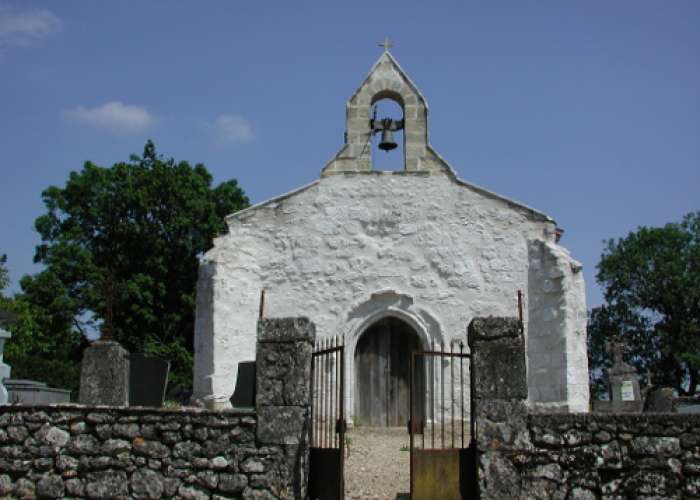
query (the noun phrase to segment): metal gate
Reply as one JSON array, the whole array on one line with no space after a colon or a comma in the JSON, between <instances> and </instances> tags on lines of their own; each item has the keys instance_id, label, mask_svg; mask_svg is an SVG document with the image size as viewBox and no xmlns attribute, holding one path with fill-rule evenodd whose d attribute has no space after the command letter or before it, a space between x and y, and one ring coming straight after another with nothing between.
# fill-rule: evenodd
<instances>
[{"instance_id":1,"label":"metal gate","mask_svg":"<svg viewBox=\"0 0 700 500\"><path fill-rule=\"evenodd\" d=\"M464 344L460 342L457 349L452 343L448 352L443 345L437 349L435 345L428 351L413 351L411 361L411 391L409 431L410 435L410 454L411 498L416 500L476 498L475 465L472 441L473 431L471 388L469 372L470 366L470 355L464 352Z\"/></svg>"},{"instance_id":2,"label":"metal gate","mask_svg":"<svg viewBox=\"0 0 700 500\"><path fill-rule=\"evenodd\" d=\"M318 341L312 355L311 382L312 393L311 426L311 440L309 474L309 499L314 500L329 500L342 499L344 495L344 469L345 435L344 404L344 344L342 336Z\"/></svg>"}]
</instances>

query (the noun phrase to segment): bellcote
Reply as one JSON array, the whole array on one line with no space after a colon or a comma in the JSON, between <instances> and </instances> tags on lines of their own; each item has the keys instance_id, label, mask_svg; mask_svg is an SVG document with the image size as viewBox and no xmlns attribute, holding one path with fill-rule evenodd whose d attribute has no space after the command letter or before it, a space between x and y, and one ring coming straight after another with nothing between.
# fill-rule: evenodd
<instances>
[{"instance_id":1,"label":"bellcote","mask_svg":"<svg viewBox=\"0 0 700 500\"><path fill-rule=\"evenodd\" d=\"M450 166L433 150L428 141L428 106L420 92L389 52L385 51L374 65L365 79L346 104L346 121L345 144L339 152L322 170L322 176L341 173L360 172L369 172L373 170L371 139L372 134L371 121L371 108L379 100L388 98L396 102L403 109L405 172L447 173L455 176Z\"/></svg>"}]
</instances>

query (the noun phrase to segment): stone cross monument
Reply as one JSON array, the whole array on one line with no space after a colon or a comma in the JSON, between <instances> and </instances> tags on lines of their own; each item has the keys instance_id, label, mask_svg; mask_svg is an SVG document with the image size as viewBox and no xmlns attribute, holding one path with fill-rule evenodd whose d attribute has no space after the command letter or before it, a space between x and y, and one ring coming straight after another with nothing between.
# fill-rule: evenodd
<instances>
[{"instance_id":1,"label":"stone cross monument","mask_svg":"<svg viewBox=\"0 0 700 500\"><path fill-rule=\"evenodd\" d=\"M620 402L623 408L625 404L633 402L641 403L641 394L639 386L638 374L635 368L624 361L623 356L625 344L616 339L607 343L607 352L613 356L613 364L611 368L607 370L610 398L613 403Z\"/></svg>"},{"instance_id":2,"label":"stone cross monument","mask_svg":"<svg viewBox=\"0 0 700 500\"><path fill-rule=\"evenodd\" d=\"M631 365L625 362L623 358L625 344L617 339L606 342L606 350L613 359L613 364L606 372L610 401L595 401L593 410L597 412L628 412L637 413L641 412L643 403L639 383L639 377L636 369Z\"/></svg>"}]
</instances>

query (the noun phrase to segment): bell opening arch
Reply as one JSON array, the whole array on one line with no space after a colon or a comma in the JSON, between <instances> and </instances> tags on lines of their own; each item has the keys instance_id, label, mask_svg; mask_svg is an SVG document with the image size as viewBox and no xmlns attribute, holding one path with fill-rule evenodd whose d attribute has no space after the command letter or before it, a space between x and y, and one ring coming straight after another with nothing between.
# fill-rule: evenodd
<instances>
[{"instance_id":1,"label":"bell opening arch","mask_svg":"<svg viewBox=\"0 0 700 500\"><path fill-rule=\"evenodd\" d=\"M377 93L372 100L370 126L371 157L373 170L378 171L405 171L406 145L404 127L405 119L403 101L399 95L389 91L385 91Z\"/></svg>"}]
</instances>

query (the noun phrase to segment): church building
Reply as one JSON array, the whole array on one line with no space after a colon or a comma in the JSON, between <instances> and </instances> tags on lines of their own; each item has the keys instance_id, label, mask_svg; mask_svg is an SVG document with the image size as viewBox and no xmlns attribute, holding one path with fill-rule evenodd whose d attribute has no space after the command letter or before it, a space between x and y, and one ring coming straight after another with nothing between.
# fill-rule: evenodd
<instances>
[{"instance_id":1,"label":"church building","mask_svg":"<svg viewBox=\"0 0 700 500\"><path fill-rule=\"evenodd\" d=\"M375 422L376 414L389 415L403 412L401 399L389 395L364 408L362 394L383 377L393 377L399 386L406 386L411 350L466 343L466 328L474 317L518 315L518 290L524 295L523 322L526 341L529 405L549 410L587 412L589 407L585 290L581 266L558 242L560 232L553 219L539 211L460 179L428 141L428 108L426 100L387 49L346 104L345 145L321 170L319 180L226 217L229 232L215 239L214 247L203 256L199 271L195 334L194 398L228 402L235 387L239 363L254 360L261 293L265 289L265 317L307 317L316 324L317 337L345 336L345 415L380 425L397 425L403 420ZM392 134L403 133L404 171L374 171L371 140L381 138L383 150L393 148ZM393 119L373 116L374 104L388 98L399 105L404 116ZM367 360L382 360L382 366Z\"/></svg>"}]
</instances>

